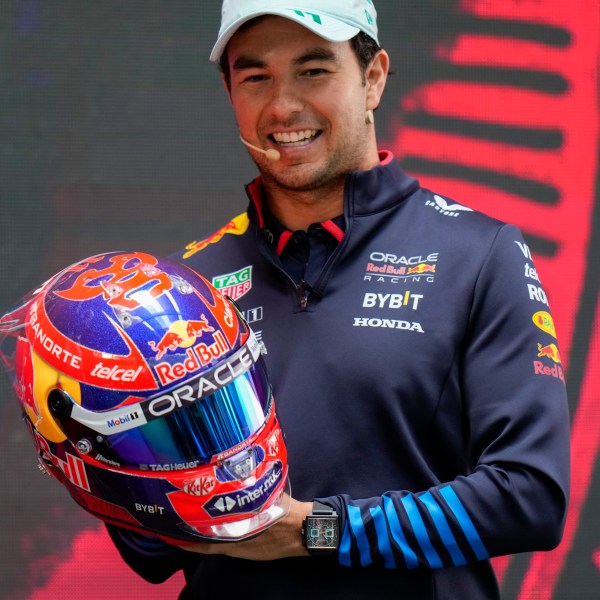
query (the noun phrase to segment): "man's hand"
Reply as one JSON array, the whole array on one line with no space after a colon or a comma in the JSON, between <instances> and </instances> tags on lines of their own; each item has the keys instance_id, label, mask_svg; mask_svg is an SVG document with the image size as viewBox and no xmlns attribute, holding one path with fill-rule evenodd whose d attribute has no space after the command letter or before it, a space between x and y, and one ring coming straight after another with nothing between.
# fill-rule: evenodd
<instances>
[{"instance_id":1,"label":"man's hand","mask_svg":"<svg viewBox=\"0 0 600 600\"><path fill-rule=\"evenodd\" d=\"M288 515L254 538L238 542L224 543L199 543L180 547L188 551L204 554L222 554L243 559L264 561L296 556L308 556L309 554L302 543L301 534L302 522L312 509L312 502L299 502L290 497L290 509Z\"/></svg>"}]
</instances>

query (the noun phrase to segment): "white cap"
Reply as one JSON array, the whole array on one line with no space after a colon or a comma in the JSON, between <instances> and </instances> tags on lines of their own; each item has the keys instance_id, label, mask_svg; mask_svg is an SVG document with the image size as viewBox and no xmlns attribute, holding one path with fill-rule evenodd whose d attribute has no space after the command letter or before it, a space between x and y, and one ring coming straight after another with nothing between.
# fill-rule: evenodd
<instances>
[{"instance_id":1,"label":"white cap","mask_svg":"<svg viewBox=\"0 0 600 600\"><path fill-rule=\"evenodd\" d=\"M210 61L218 61L228 42L242 24L256 17L264 15L275 15L290 19L304 26L319 36L329 41L336 42L347 41L362 31L379 43L376 19L377 14L372 0L223 0L221 25L217 41L210 55Z\"/></svg>"}]
</instances>

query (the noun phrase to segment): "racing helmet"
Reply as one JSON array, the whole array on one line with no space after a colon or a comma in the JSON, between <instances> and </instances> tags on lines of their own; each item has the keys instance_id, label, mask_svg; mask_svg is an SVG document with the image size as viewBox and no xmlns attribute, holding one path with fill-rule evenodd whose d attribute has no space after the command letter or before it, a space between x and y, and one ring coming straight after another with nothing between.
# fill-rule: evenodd
<instances>
[{"instance_id":1,"label":"racing helmet","mask_svg":"<svg viewBox=\"0 0 600 600\"><path fill-rule=\"evenodd\" d=\"M8 371L36 447L43 470L60 481L79 505L104 521L181 544L205 541L234 541L256 535L287 514L290 501L286 450L262 353L262 347L233 302L199 274L181 264L141 252L111 252L84 259L59 272L0 319L0 356Z\"/></svg>"}]
</instances>

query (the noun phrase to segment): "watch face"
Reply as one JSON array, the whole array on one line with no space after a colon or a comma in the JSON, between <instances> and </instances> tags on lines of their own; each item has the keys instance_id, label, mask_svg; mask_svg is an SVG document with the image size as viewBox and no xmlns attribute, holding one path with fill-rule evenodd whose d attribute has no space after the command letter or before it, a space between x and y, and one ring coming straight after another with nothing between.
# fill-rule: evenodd
<instances>
[{"instance_id":1,"label":"watch face","mask_svg":"<svg viewBox=\"0 0 600 600\"><path fill-rule=\"evenodd\" d=\"M306 544L308 548L336 549L338 545L338 522L337 517L316 517L312 516L307 518L306 527Z\"/></svg>"}]
</instances>

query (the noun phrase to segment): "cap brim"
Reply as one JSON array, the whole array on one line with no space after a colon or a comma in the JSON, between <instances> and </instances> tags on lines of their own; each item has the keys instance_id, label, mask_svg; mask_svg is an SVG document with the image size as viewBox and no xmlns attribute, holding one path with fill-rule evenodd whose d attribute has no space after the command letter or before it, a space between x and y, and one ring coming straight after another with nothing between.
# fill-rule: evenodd
<instances>
[{"instance_id":1,"label":"cap brim","mask_svg":"<svg viewBox=\"0 0 600 600\"><path fill-rule=\"evenodd\" d=\"M332 42L341 42L349 40L359 33L360 29L323 14L320 15L320 23L318 23L308 16L301 14L297 14L294 10L282 8L278 9L274 9L262 10L246 15L232 23L227 29L221 32L215 45L210 55L210 61L218 62L227 44L240 27L246 22L260 16L269 15L280 16L296 22L305 27L320 37Z\"/></svg>"}]
</instances>

